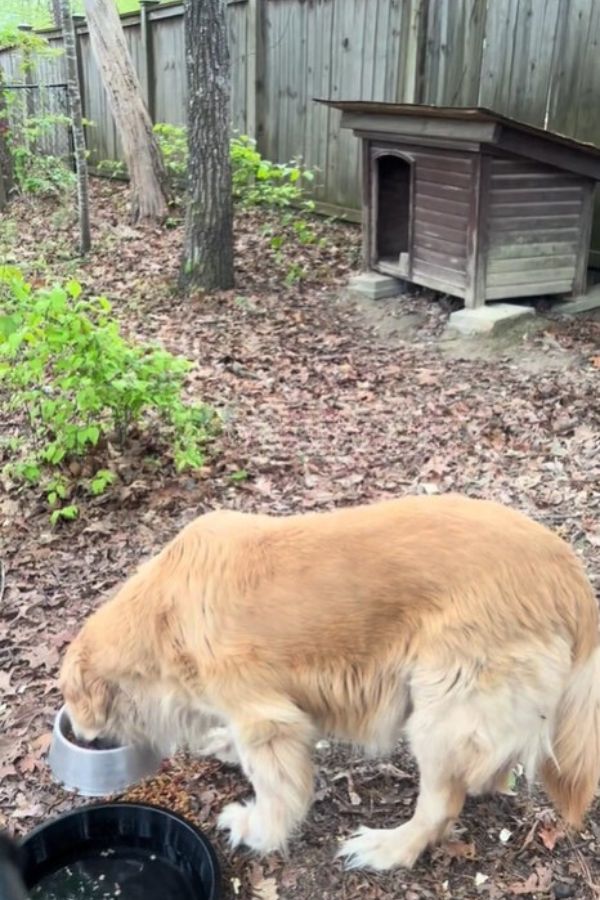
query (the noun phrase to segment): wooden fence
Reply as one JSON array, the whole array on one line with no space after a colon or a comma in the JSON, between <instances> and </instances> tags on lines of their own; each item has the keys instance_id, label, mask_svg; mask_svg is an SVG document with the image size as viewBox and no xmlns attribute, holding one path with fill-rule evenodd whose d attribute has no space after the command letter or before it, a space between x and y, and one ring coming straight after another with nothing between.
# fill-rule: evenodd
<instances>
[{"instance_id":1,"label":"wooden fence","mask_svg":"<svg viewBox=\"0 0 600 900\"><path fill-rule=\"evenodd\" d=\"M279 162L299 156L318 171L315 199L338 210L356 210L359 202L359 172L358 141L349 133L339 129L339 113L312 102L316 98L417 102L445 105L479 105L587 141L600 144L600 2L596 0L227 0L233 79L233 128L256 137L262 153ZM186 85L182 4L142 0L142 12L122 18L127 39L154 120L184 125L186 117ZM95 124L87 130L93 159L119 159L119 141L92 55L84 21L76 25L85 116ZM29 78L40 84L66 81L61 57L41 60ZM7 50L0 57L8 80L18 79L18 55ZM593 239L600 263L600 206ZM48 31L50 44L59 47L61 36Z\"/></svg>"}]
</instances>

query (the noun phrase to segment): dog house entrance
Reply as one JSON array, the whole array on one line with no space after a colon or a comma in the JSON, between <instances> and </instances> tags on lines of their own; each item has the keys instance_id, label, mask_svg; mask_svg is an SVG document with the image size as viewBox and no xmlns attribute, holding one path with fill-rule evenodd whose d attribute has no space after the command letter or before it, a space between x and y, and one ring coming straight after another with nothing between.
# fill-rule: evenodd
<instances>
[{"instance_id":1,"label":"dog house entrance","mask_svg":"<svg viewBox=\"0 0 600 900\"><path fill-rule=\"evenodd\" d=\"M411 164L397 155L387 154L379 156L374 160L375 204L375 214L376 218L374 232L375 241L374 254L377 267L392 274L408 275L409 263L410 188L411 176Z\"/></svg>"}]
</instances>

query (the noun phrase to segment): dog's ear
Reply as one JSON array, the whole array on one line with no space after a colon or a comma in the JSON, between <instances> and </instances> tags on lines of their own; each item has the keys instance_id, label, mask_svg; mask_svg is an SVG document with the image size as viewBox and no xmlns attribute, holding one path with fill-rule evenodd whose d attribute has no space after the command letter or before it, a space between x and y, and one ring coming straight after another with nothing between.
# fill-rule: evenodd
<instances>
[{"instance_id":1,"label":"dog's ear","mask_svg":"<svg viewBox=\"0 0 600 900\"><path fill-rule=\"evenodd\" d=\"M80 724L85 728L96 729L100 728L107 722L115 692L113 686L97 672L91 661L90 654L80 640L76 639L67 651L61 669L59 680L59 686L66 703Z\"/></svg>"}]
</instances>

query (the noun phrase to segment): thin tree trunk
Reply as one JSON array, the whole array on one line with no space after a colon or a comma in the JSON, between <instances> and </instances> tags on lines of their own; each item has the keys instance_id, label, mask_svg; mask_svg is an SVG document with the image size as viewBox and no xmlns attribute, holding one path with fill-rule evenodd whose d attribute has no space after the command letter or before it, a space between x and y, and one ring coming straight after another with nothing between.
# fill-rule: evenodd
<instances>
[{"instance_id":1,"label":"thin tree trunk","mask_svg":"<svg viewBox=\"0 0 600 900\"><path fill-rule=\"evenodd\" d=\"M205 290L228 289L234 285L232 186L230 154L230 62L228 50L224 0L184 0L184 19L189 100L188 107L188 185L184 250L180 281L181 289L188 291L198 288Z\"/></svg>"},{"instance_id":2,"label":"thin tree trunk","mask_svg":"<svg viewBox=\"0 0 600 900\"><path fill-rule=\"evenodd\" d=\"M64 14L64 7L60 8L63 0L50 0L49 6L49 10L53 19L53 23L58 30L62 27L63 16Z\"/></svg>"},{"instance_id":3,"label":"thin tree trunk","mask_svg":"<svg viewBox=\"0 0 600 900\"><path fill-rule=\"evenodd\" d=\"M79 242L81 255L85 255L90 250L91 242L89 211L89 191L86 147L82 116L82 108L80 87L78 75L76 48L76 35L73 20L71 16L69 0L61 0L62 28L68 83L68 91L76 170L79 223Z\"/></svg>"},{"instance_id":4,"label":"thin tree trunk","mask_svg":"<svg viewBox=\"0 0 600 900\"><path fill-rule=\"evenodd\" d=\"M5 186L3 174L0 169L0 212L6 208L8 202L8 198Z\"/></svg>"},{"instance_id":5,"label":"thin tree trunk","mask_svg":"<svg viewBox=\"0 0 600 900\"><path fill-rule=\"evenodd\" d=\"M134 222L142 220L161 221L166 217L168 199L167 176L158 145L153 132L152 123L142 97L141 87L128 50L120 19L113 0L85 0L85 8L92 50L101 75L122 144L131 185L131 215Z\"/></svg>"},{"instance_id":6,"label":"thin tree trunk","mask_svg":"<svg viewBox=\"0 0 600 900\"><path fill-rule=\"evenodd\" d=\"M13 161L8 142L9 127L8 122L8 113L3 85L3 75L1 67L0 69L0 208L4 208L9 199L14 186L14 178Z\"/></svg>"}]
</instances>

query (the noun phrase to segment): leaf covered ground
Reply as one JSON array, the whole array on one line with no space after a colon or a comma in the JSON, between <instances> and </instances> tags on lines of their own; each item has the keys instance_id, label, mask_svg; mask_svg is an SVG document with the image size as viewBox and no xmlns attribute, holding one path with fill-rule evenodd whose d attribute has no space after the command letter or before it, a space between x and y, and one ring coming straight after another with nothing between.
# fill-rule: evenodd
<instances>
[{"instance_id":1,"label":"leaf covered ground","mask_svg":"<svg viewBox=\"0 0 600 900\"><path fill-rule=\"evenodd\" d=\"M354 227L319 220L313 242L302 244L293 228L262 212L239 211L236 221L237 290L221 295L180 300L172 288L179 264L181 229L176 218L167 229L129 227L124 188L97 181L93 193L95 250L84 264L73 256L74 228L70 210L51 201L18 201L0 223L0 258L20 264L35 284L77 276L86 291L111 297L129 334L155 339L196 361L188 391L219 409L225 423L202 472L176 474L169 462L156 459L145 441L132 441L123 455L109 461L120 479L100 498L79 497L80 519L51 529L44 496L4 480L0 501L0 549L5 583L0 602L0 824L22 834L44 819L81 802L52 783L45 761L53 717L60 700L54 681L60 656L86 615L146 556L154 552L194 515L221 506L278 513L321 509L414 492L460 491L509 503L543 521L569 540L583 557L596 588L600 580L600 318L538 318L535 330L479 350L440 339L452 303L419 293L374 308L350 301L343 288L359 263L360 236ZM213 826L222 803L249 792L239 773L216 762L178 758L165 763L161 774L128 794L180 809L214 836L223 863L225 897L301 900L318 897L346 900L419 900L427 898L596 897L600 895L600 807L596 805L582 834L565 835L542 794L517 782L515 795L469 800L453 843L423 858L414 870L384 876L345 872L333 859L339 840L360 824L392 825L410 814L418 785L410 756L401 748L392 760L367 761L345 749L323 743L319 747L315 806L288 856L259 860L228 850ZM5 412L0 414L0 433L10 435L19 424Z\"/></svg>"}]
</instances>

